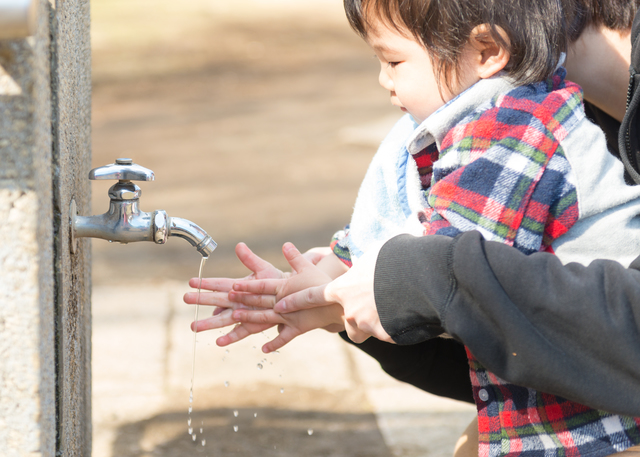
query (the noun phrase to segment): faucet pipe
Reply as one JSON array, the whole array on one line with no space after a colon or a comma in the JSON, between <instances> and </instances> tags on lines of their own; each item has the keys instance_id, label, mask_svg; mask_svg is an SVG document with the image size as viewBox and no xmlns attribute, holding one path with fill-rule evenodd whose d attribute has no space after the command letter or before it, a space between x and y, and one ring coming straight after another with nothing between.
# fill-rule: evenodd
<instances>
[{"instance_id":1,"label":"faucet pipe","mask_svg":"<svg viewBox=\"0 0 640 457\"><path fill-rule=\"evenodd\" d=\"M136 164L129 158L118 158L115 163L91 170L88 178L92 180L107 180L114 179L118 181L108 191L110 202L109 210L104 214L84 217L78 215L75 200L71 201L70 214L71 236L71 249L74 254L77 250L76 238L91 237L124 243L143 241L152 241L158 244L164 244L169 236L184 238L201 253L202 257L208 257L217 246L211 237L202 229L194 223L185 219L169 217L165 211L144 212L139 209L139 200L142 190L131 181L153 181L155 177L153 171Z\"/></svg>"},{"instance_id":2,"label":"faucet pipe","mask_svg":"<svg viewBox=\"0 0 640 457\"><path fill-rule=\"evenodd\" d=\"M113 242L119 242L123 244L142 241L152 241L158 244L165 244L168 237L173 236L185 239L200 252L203 257L208 257L218 245L204 230L194 223L183 218L169 217L163 209L151 212L139 211L137 200L124 205L120 202L111 202L109 211L104 214L84 217L77 215L75 200L71 205L71 227L72 249L75 253L75 238L88 237L104 239Z\"/></svg>"}]
</instances>

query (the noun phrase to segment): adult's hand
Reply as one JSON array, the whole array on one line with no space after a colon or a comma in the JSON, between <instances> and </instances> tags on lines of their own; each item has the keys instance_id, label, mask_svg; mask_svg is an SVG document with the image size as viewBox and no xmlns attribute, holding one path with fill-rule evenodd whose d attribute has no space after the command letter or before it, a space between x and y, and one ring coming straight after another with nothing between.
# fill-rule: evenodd
<instances>
[{"instance_id":1,"label":"adult's hand","mask_svg":"<svg viewBox=\"0 0 640 457\"><path fill-rule=\"evenodd\" d=\"M358 344L371 336L383 341L394 342L381 325L375 302L373 283L375 268L379 247L371 249L356 261L350 270L328 284L307 289L288 296L278 302L274 308L274 312L287 313L320 306L325 306L337 303L343 307L344 312L345 328L350 339Z\"/></svg>"}]
</instances>

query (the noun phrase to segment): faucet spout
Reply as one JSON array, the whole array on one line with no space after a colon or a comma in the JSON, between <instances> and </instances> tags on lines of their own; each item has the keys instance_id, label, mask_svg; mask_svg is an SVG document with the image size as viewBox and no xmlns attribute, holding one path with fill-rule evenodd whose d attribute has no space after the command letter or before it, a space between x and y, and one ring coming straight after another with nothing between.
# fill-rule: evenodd
<instances>
[{"instance_id":1,"label":"faucet spout","mask_svg":"<svg viewBox=\"0 0 640 457\"><path fill-rule=\"evenodd\" d=\"M136 164L130 158L118 158L115 163L93 169L89 174L89 179L95 180L114 179L119 180L109 190L110 205L108 211L102 215L78 216L75 200L71 201L70 213L71 251L76 254L76 239L82 237L101 238L112 242L116 241L124 244L141 241L152 241L158 244L164 244L170 235L186 239L204 257L208 257L218 245L204 230L194 223L185 219L169 217L164 210L149 212L140 211L139 204L141 189L131 181L151 181L155 179L153 171Z\"/></svg>"},{"instance_id":2,"label":"faucet spout","mask_svg":"<svg viewBox=\"0 0 640 457\"><path fill-rule=\"evenodd\" d=\"M174 236L182 238L186 240L200 252L203 257L209 257L217 246L216 242L201 228L193 222L182 218L170 217L168 227L168 236Z\"/></svg>"},{"instance_id":3,"label":"faucet spout","mask_svg":"<svg viewBox=\"0 0 640 457\"><path fill-rule=\"evenodd\" d=\"M137 207L137 201L132 204L122 204L118 202L112 202L109 211L101 215L90 216L86 217L77 215L75 201L72 201L70 211L71 233L71 249L75 253L77 238L86 237L98 238L125 244L132 242L151 241L157 244L164 244L169 236L174 236L186 239L204 257L208 257L217 246L216 242L201 228L194 223L185 219L167 216L166 211L142 212Z\"/></svg>"}]
</instances>

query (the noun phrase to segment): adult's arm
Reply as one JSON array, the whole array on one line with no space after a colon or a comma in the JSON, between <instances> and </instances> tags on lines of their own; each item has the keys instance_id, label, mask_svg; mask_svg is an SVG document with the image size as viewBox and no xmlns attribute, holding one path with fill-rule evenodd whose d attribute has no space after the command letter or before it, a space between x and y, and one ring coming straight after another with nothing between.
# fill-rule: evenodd
<instances>
[{"instance_id":1,"label":"adult's arm","mask_svg":"<svg viewBox=\"0 0 640 457\"><path fill-rule=\"evenodd\" d=\"M397 345L370 338L359 344L354 343L350 340L345 332L340 332L340 336L346 341L354 345L378 361L384 371L394 378L436 395L470 403L474 403L471 383L469 375L469 366L464 346L454 339L435 338L412 345Z\"/></svg>"},{"instance_id":2,"label":"adult's arm","mask_svg":"<svg viewBox=\"0 0 640 457\"><path fill-rule=\"evenodd\" d=\"M465 344L487 368L508 381L558 395L589 406L621 414L640 416L640 270L640 257L627 269L612 261L597 260L587 267L577 264L562 265L555 255L542 253L526 256L506 245L486 241L476 232L467 232L453 239L439 236L419 237L400 235L387 242L381 249L376 264L374 283L375 299L382 326L397 344L415 344L446 332Z\"/></svg>"}]
</instances>

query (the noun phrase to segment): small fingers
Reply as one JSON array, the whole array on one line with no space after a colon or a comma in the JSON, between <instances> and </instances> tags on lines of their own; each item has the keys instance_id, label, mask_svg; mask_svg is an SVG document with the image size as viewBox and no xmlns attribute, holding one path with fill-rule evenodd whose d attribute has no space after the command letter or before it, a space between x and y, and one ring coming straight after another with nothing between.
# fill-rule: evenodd
<instances>
[{"instance_id":1,"label":"small fingers","mask_svg":"<svg viewBox=\"0 0 640 457\"><path fill-rule=\"evenodd\" d=\"M301 254L299 250L292 243L288 242L283 245L283 253L286 259L294 271L299 272L303 270L303 269L314 265L314 263Z\"/></svg>"},{"instance_id":2,"label":"small fingers","mask_svg":"<svg viewBox=\"0 0 640 457\"><path fill-rule=\"evenodd\" d=\"M258 277L281 277L281 272L270 263L261 258L251 251L245 243L238 243L235 249L236 255L241 262Z\"/></svg>"},{"instance_id":3,"label":"small fingers","mask_svg":"<svg viewBox=\"0 0 640 457\"><path fill-rule=\"evenodd\" d=\"M308 288L290 295L277 302L273 308L274 311L278 313L285 313L297 311L325 305L329 304L324 297L324 290L326 285L319 286Z\"/></svg>"},{"instance_id":4,"label":"small fingers","mask_svg":"<svg viewBox=\"0 0 640 457\"><path fill-rule=\"evenodd\" d=\"M246 292L256 294L267 294L276 295L281 287L286 282L281 279L265 279L259 280L255 279L253 280L238 280L233 284L232 289L236 291Z\"/></svg>"},{"instance_id":5,"label":"small fingers","mask_svg":"<svg viewBox=\"0 0 640 457\"><path fill-rule=\"evenodd\" d=\"M251 307L268 308L273 308L275 304L276 300L275 295L257 295L249 293L245 293L232 291L228 293L228 302L239 303L243 305Z\"/></svg>"},{"instance_id":6,"label":"small fingers","mask_svg":"<svg viewBox=\"0 0 640 457\"><path fill-rule=\"evenodd\" d=\"M263 324L261 325L268 324L270 326L278 324L285 323L285 320L278 314L273 312L273 310L253 310L240 309L233 311L232 316L235 321L244 323Z\"/></svg>"},{"instance_id":7,"label":"small fingers","mask_svg":"<svg viewBox=\"0 0 640 457\"><path fill-rule=\"evenodd\" d=\"M214 329L225 327L237 323L237 321L233 320L232 314L233 310L227 309L211 317L199 320L192 323L191 326L192 331L199 332Z\"/></svg>"},{"instance_id":8,"label":"small fingers","mask_svg":"<svg viewBox=\"0 0 640 457\"><path fill-rule=\"evenodd\" d=\"M250 335L262 332L266 330L272 326L271 324L264 325L260 325L247 323L243 323L238 325L231 331L227 334L217 339L216 342L219 346L225 346L239 341L245 338Z\"/></svg>"},{"instance_id":9,"label":"small fingers","mask_svg":"<svg viewBox=\"0 0 640 457\"><path fill-rule=\"evenodd\" d=\"M223 347L232 344L241 340L252 334L246 326L239 324L232 330L228 333L220 337L216 340L216 344L221 347Z\"/></svg>"},{"instance_id":10,"label":"small fingers","mask_svg":"<svg viewBox=\"0 0 640 457\"><path fill-rule=\"evenodd\" d=\"M202 281L201 288L204 290L224 292L231 290L233 283L238 279L226 278L203 278ZM200 283L199 278L191 278L189 281L189 286L195 289L199 288Z\"/></svg>"},{"instance_id":11,"label":"small fingers","mask_svg":"<svg viewBox=\"0 0 640 457\"><path fill-rule=\"evenodd\" d=\"M262 346L262 351L265 353L270 353L275 351L281 348L287 344L297 336L299 336L299 332L293 328L288 326L282 326L282 328L279 328L279 334L271 341Z\"/></svg>"},{"instance_id":12,"label":"small fingers","mask_svg":"<svg viewBox=\"0 0 640 457\"><path fill-rule=\"evenodd\" d=\"M183 297L183 301L188 304L197 304L209 306L217 306L227 308L233 306L233 303L229 300L227 292L201 292L198 299L198 292L187 292Z\"/></svg>"}]
</instances>

